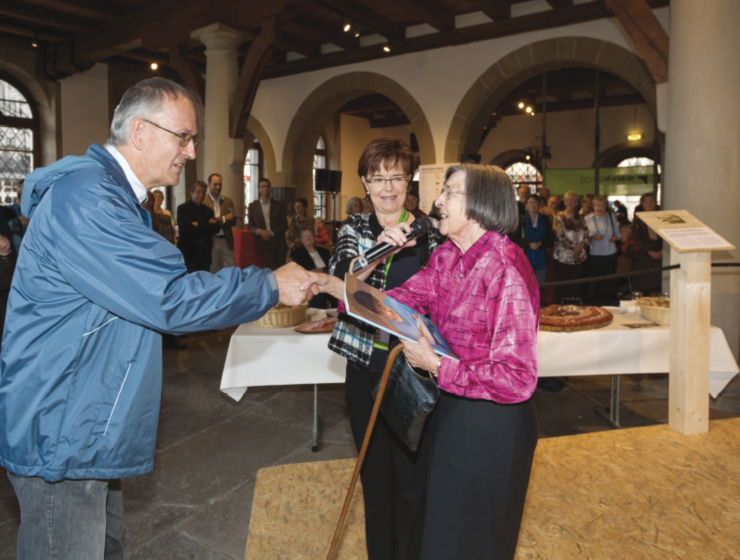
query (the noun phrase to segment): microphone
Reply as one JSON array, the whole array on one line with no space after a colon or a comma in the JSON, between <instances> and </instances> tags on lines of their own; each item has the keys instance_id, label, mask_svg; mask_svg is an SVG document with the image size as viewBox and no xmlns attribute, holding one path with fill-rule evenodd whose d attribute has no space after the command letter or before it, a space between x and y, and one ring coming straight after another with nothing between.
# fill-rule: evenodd
<instances>
[{"instance_id":1,"label":"microphone","mask_svg":"<svg viewBox=\"0 0 740 560\"><path fill-rule=\"evenodd\" d=\"M366 267L371 263L375 261L383 258L398 248L398 246L385 243L380 243L359 257L353 266L352 272L356 273L360 270ZM420 237L425 234L431 229L432 225L430 218L425 216L413 222L410 226L410 230L406 235L407 242Z\"/></svg>"}]
</instances>

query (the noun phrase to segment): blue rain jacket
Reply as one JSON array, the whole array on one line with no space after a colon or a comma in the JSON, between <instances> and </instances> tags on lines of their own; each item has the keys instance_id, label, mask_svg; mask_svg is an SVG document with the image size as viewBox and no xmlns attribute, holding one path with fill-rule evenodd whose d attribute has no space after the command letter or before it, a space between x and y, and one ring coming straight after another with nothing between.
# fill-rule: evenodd
<instances>
[{"instance_id":1,"label":"blue rain jacket","mask_svg":"<svg viewBox=\"0 0 740 560\"><path fill-rule=\"evenodd\" d=\"M25 183L22 200L23 213L31 219L18 260L10 294L0 362L0 465L20 476L39 476L50 482L66 479L107 479L137 476L152 471L160 402L162 367L160 332L179 333L217 329L255 320L278 302L278 284L270 270L227 268L214 275L205 272L187 273L181 252L151 229L151 217L140 205L120 166L108 152L94 143L84 157L68 157L30 174Z\"/></svg>"}]
</instances>

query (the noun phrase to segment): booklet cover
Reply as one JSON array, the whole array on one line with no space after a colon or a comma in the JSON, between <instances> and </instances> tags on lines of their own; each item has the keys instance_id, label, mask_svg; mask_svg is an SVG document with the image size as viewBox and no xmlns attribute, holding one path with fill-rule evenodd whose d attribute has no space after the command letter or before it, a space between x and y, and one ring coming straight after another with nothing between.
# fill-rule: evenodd
<instances>
[{"instance_id":1,"label":"booklet cover","mask_svg":"<svg viewBox=\"0 0 740 560\"><path fill-rule=\"evenodd\" d=\"M383 293L351 275L347 274L345 278L345 304L347 312L350 316L357 318L400 338L412 342L417 342L420 335L426 337L429 341L433 349L438 355L459 361L458 357L449 347L432 321Z\"/></svg>"}]
</instances>

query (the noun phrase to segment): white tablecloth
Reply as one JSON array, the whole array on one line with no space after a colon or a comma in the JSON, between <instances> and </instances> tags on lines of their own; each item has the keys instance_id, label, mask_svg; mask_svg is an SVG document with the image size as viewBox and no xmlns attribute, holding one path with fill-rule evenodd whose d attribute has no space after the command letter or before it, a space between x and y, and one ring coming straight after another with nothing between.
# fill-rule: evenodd
<instances>
[{"instance_id":1,"label":"white tablecloth","mask_svg":"<svg viewBox=\"0 0 740 560\"><path fill-rule=\"evenodd\" d=\"M327 348L330 334L298 334L292 329L263 329L246 324L240 326L232 336L221 382L221 390L236 400L240 399L250 386L337 383L344 383L346 361ZM615 316L612 324L602 329L570 333L539 332L539 377L661 373L667 373L669 364L669 326L638 329L623 327L625 323L647 322L641 315L625 313ZM710 392L715 398L740 370L731 352L721 329L712 326L710 337Z\"/></svg>"}]
</instances>

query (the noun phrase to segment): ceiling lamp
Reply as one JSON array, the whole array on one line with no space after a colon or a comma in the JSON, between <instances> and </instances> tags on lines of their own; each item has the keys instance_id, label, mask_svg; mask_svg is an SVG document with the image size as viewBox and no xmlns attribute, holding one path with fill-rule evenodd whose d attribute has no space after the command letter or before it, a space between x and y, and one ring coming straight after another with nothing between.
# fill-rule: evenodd
<instances>
[{"instance_id":1,"label":"ceiling lamp","mask_svg":"<svg viewBox=\"0 0 740 560\"><path fill-rule=\"evenodd\" d=\"M532 107L528 106L527 106L525 110L528 113L532 113Z\"/></svg>"},{"instance_id":2,"label":"ceiling lamp","mask_svg":"<svg viewBox=\"0 0 740 560\"><path fill-rule=\"evenodd\" d=\"M152 62L150 66L151 69L153 70L157 70L158 68L158 64L156 62Z\"/></svg>"},{"instance_id":3,"label":"ceiling lamp","mask_svg":"<svg viewBox=\"0 0 740 560\"><path fill-rule=\"evenodd\" d=\"M530 155L526 155L525 158L528 162L530 159Z\"/></svg>"},{"instance_id":4,"label":"ceiling lamp","mask_svg":"<svg viewBox=\"0 0 740 560\"><path fill-rule=\"evenodd\" d=\"M525 104L523 103L525 102L519 102L518 107L521 109L523 109Z\"/></svg>"},{"instance_id":5,"label":"ceiling lamp","mask_svg":"<svg viewBox=\"0 0 740 560\"><path fill-rule=\"evenodd\" d=\"M359 38L360 36L360 32L359 30L355 28L354 35L355 38Z\"/></svg>"},{"instance_id":6,"label":"ceiling lamp","mask_svg":"<svg viewBox=\"0 0 740 560\"><path fill-rule=\"evenodd\" d=\"M343 30L345 33L350 32L353 26L352 24L352 20L348 17L347 16L343 16L342 20L343 26Z\"/></svg>"},{"instance_id":7,"label":"ceiling lamp","mask_svg":"<svg viewBox=\"0 0 740 560\"><path fill-rule=\"evenodd\" d=\"M629 134L627 137L628 141L637 141L642 139L642 134L640 133L632 133L634 134Z\"/></svg>"},{"instance_id":8,"label":"ceiling lamp","mask_svg":"<svg viewBox=\"0 0 740 560\"><path fill-rule=\"evenodd\" d=\"M34 38L31 44L32 47L37 48L38 48L39 44L38 32L36 31L34 31Z\"/></svg>"},{"instance_id":9,"label":"ceiling lamp","mask_svg":"<svg viewBox=\"0 0 740 560\"><path fill-rule=\"evenodd\" d=\"M387 53L388 53L392 50L391 49L389 45L385 45L383 48L383 50Z\"/></svg>"}]
</instances>

